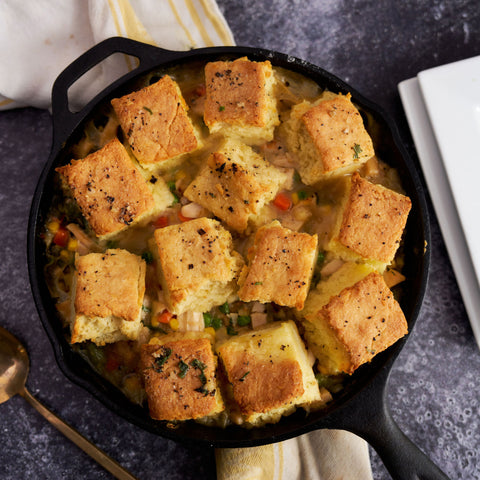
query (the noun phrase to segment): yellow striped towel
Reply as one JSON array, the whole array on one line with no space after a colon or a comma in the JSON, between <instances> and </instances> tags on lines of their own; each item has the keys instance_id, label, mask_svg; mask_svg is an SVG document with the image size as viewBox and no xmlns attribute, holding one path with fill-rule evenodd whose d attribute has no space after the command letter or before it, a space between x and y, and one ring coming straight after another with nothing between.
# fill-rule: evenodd
<instances>
[{"instance_id":1,"label":"yellow striped towel","mask_svg":"<svg viewBox=\"0 0 480 480\"><path fill-rule=\"evenodd\" d=\"M320 430L295 438L274 444L257 447L240 449L217 449L216 453L217 469L217 480L372 480L372 476L367 443L359 437L349 432L338 430Z\"/></svg>"},{"instance_id":2,"label":"yellow striped towel","mask_svg":"<svg viewBox=\"0 0 480 480\"><path fill-rule=\"evenodd\" d=\"M93 45L109 37L122 36L172 50L185 50L208 46L234 44L233 36L215 1L211 0L38 0L32 2L23 2L15 0L1 0L0 5L0 103L0 110L24 106L50 108L51 88L56 77L71 62ZM130 58L119 54L108 59L87 79L83 79L69 97L78 107L94 96L100 89L130 70L134 66Z\"/></svg>"}]
</instances>

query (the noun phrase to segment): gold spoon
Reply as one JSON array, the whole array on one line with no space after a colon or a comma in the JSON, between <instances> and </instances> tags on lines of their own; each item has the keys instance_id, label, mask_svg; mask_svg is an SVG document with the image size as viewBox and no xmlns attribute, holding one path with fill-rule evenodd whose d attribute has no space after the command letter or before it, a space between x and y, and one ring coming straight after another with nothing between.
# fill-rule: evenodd
<instances>
[{"instance_id":1,"label":"gold spoon","mask_svg":"<svg viewBox=\"0 0 480 480\"><path fill-rule=\"evenodd\" d=\"M0 404L5 402L13 396L19 394L53 425L80 448L94 459L107 470L120 480L138 480L100 449L84 437L61 419L51 412L30 394L25 386L29 370L29 358L26 350L16 337L0 326Z\"/></svg>"}]
</instances>

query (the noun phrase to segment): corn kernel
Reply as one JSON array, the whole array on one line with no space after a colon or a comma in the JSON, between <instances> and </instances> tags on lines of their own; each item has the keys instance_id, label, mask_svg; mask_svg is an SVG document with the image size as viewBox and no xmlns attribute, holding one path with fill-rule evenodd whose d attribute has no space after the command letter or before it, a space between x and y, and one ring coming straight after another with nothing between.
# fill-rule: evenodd
<instances>
[{"instance_id":1,"label":"corn kernel","mask_svg":"<svg viewBox=\"0 0 480 480\"><path fill-rule=\"evenodd\" d=\"M297 192L293 192L295 193L292 193L292 200L294 205L298 204L299 201L299 197Z\"/></svg>"},{"instance_id":2,"label":"corn kernel","mask_svg":"<svg viewBox=\"0 0 480 480\"><path fill-rule=\"evenodd\" d=\"M178 330L179 326L179 322L178 318L174 317L169 321L170 328L175 331Z\"/></svg>"},{"instance_id":3,"label":"corn kernel","mask_svg":"<svg viewBox=\"0 0 480 480\"><path fill-rule=\"evenodd\" d=\"M56 220L49 222L47 225L47 229L53 234L54 234L58 231L60 227L60 223L57 221Z\"/></svg>"},{"instance_id":4,"label":"corn kernel","mask_svg":"<svg viewBox=\"0 0 480 480\"><path fill-rule=\"evenodd\" d=\"M204 329L204 332L214 337L215 337L216 332L214 328L212 327L208 327Z\"/></svg>"},{"instance_id":5,"label":"corn kernel","mask_svg":"<svg viewBox=\"0 0 480 480\"><path fill-rule=\"evenodd\" d=\"M70 258L70 254L68 250L64 249L60 252L60 257L64 260L68 261Z\"/></svg>"},{"instance_id":6,"label":"corn kernel","mask_svg":"<svg viewBox=\"0 0 480 480\"><path fill-rule=\"evenodd\" d=\"M78 246L78 240L74 238L70 238L68 242L67 247L68 250L73 252L77 250Z\"/></svg>"},{"instance_id":7,"label":"corn kernel","mask_svg":"<svg viewBox=\"0 0 480 480\"><path fill-rule=\"evenodd\" d=\"M132 391L139 390L141 387L140 379L135 375L127 376L124 380L124 386L127 390Z\"/></svg>"},{"instance_id":8,"label":"corn kernel","mask_svg":"<svg viewBox=\"0 0 480 480\"><path fill-rule=\"evenodd\" d=\"M149 340L149 344L151 344L155 345L160 343L160 341L158 337L159 336L154 336Z\"/></svg>"},{"instance_id":9,"label":"corn kernel","mask_svg":"<svg viewBox=\"0 0 480 480\"><path fill-rule=\"evenodd\" d=\"M152 316L151 322L151 326L153 327L157 327L159 326L158 315L153 315L155 316Z\"/></svg>"},{"instance_id":10,"label":"corn kernel","mask_svg":"<svg viewBox=\"0 0 480 480\"><path fill-rule=\"evenodd\" d=\"M175 175L175 179L176 181L184 179L186 176L186 172L183 170L178 170Z\"/></svg>"}]
</instances>

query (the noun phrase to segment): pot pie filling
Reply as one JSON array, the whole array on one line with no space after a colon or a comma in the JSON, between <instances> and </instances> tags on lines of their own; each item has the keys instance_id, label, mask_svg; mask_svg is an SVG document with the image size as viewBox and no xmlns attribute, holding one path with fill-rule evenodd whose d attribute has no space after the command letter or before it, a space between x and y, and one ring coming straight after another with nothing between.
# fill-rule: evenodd
<instances>
[{"instance_id":1,"label":"pot pie filling","mask_svg":"<svg viewBox=\"0 0 480 480\"><path fill-rule=\"evenodd\" d=\"M412 202L403 193L398 173L375 155L374 145L350 96L322 90L316 83L298 74L264 63L241 59L178 67L149 74L130 93L114 100L85 125L83 138L71 148L71 162L57 169L57 188L43 234L48 262L45 268L46 279L73 349L136 404L148 405L151 418L170 422L191 420L222 427L232 423L250 427L276 422L301 407L308 412L326 405L355 371L408 332L405 317L395 297L403 276L402 237Z\"/></svg>"}]
</instances>

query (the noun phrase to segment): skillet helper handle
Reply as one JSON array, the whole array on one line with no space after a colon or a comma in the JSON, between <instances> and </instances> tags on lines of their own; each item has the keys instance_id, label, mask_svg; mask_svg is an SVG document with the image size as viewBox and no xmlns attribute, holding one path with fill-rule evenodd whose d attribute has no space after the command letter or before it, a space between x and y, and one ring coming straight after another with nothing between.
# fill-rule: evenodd
<instances>
[{"instance_id":1,"label":"skillet helper handle","mask_svg":"<svg viewBox=\"0 0 480 480\"><path fill-rule=\"evenodd\" d=\"M112 37L97 44L79 57L60 73L52 88L53 145L59 149L63 142L67 139L78 124L84 117L96 100L115 88L117 84L127 77L131 77L142 71L152 68L161 61L167 61L181 56L183 52L176 52L163 49L121 37ZM107 87L78 112L72 112L69 107L68 90L75 82L91 69L114 53L122 53L138 58L138 66L130 72Z\"/></svg>"},{"instance_id":2,"label":"skillet helper handle","mask_svg":"<svg viewBox=\"0 0 480 480\"><path fill-rule=\"evenodd\" d=\"M402 432L392 417L387 400L387 384L393 358L384 367L368 386L342 408L332 414L327 428L339 428L347 430L365 439L377 452L391 476L393 480L450 480L447 476Z\"/></svg>"},{"instance_id":3,"label":"skillet helper handle","mask_svg":"<svg viewBox=\"0 0 480 480\"><path fill-rule=\"evenodd\" d=\"M374 424L374 430L360 433L370 444L376 451L394 480L449 480L445 473L440 470L400 429L393 419L386 401L376 411L371 420Z\"/></svg>"},{"instance_id":4,"label":"skillet helper handle","mask_svg":"<svg viewBox=\"0 0 480 480\"><path fill-rule=\"evenodd\" d=\"M65 422L54 414L49 410L25 389L21 393L22 397L32 406L45 418L63 434L114 476L119 480L137 480L136 478L99 448L84 437Z\"/></svg>"}]
</instances>

